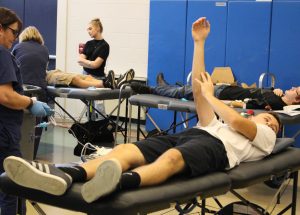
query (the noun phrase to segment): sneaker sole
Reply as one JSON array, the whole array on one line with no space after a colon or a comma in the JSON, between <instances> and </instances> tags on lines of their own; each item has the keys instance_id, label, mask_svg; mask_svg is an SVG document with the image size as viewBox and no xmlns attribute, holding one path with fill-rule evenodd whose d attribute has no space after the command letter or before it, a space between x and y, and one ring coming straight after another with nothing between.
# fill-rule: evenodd
<instances>
[{"instance_id":1,"label":"sneaker sole","mask_svg":"<svg viewBox=\"0 0 300 215\"><path fill-rule=\"evenodd\" d=\"M97 169L94 177L83 185L81 191L82 196L85 201L89 203L90 203L104 196L113 192L116 188L119 182L122 173L122 169L119 163L120 162L116 162L112 159L113 160L107 160L102 163Z\"/></svg>"},{"instance_id":2,"label":"sneaker sole","mask_svg":"<svg viewBox=\"0 0 300 215\"><path fill-rule=\"evenodd\" d=\"M134 70L132 70L128 71L125 75L124 73L124 77L118 84L117 82L117 87L120 88L124 83L132 81L134 77Z\"/></svg>"},{"instance_id":3,"label":"sneaker sole","mask_svg":"<svg viewBox=\"0 0 300 215\"><path fill-rule=\"evenodd\" d=\"M109 74L107 75L111 76L111 80L112 78L111 83L111 88L114 89L116 88L115 77L115 75L113 71L109 71Z\"/></svg>"},{"instance_id":4,"label":"sneaker sole","mask_svg":"<svg viewBox=\"0 0 300 215\"><path fill-rule=\"evenodd\" d=\"M111 82L112 80L112 88L115 89L116 87L115 78L115 74L113 73L111 73L112 78Z\"/></svg>"},{"instance_id":5,"label":"sneaker sole","mask_svg":"<svg viewBox=\"0 0 300 215\"><path fill-rule=\"evenodd\" d=\"M41 191L58 196L64 194L67 189L67 184L65 180L57 176L45 173L38 170L27 162L22 159L18 157L9 157L4 160L4 167L5 171L9 178L17 184L25 187Z\"/></svg>"}]
</instances>

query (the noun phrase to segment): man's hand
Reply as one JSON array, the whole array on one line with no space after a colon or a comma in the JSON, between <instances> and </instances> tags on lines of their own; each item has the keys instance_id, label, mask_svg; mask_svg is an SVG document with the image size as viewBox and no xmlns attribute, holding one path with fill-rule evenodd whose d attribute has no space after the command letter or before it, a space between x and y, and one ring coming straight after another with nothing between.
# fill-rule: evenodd
<instances>
[{"instance_id":1,"label":"man's hand","mask_svg":"<svg viewBox=\"0 0 300 215\"><path fill-rule=\"evenodd\" d=\"M192 28L192 36L195 42L196 41L205 41L210 31L210 24L208 20L206 20L206 17L201 17L193 23Z\"/></svg>"},{"instance_id":2,"label":"man's hand","mask_svg":"<svg viewBox=\"0 0 300 215\"><path fill-rule=\"evenodd\" d=\"M283 97L283 91L282 90L278 88L279 89L274 89L273 92L274 94L281 97L282 95Z\"/></svg>"},{"instance_id":3,"label":"man's hand","mask_svg":"<svg viewBox=\"0 0 300 215\"><path fill-rule=\"evenodd\" d=\"M201 79L203 80L196 79L196 83L200 85L199 86L201 90L201 94L205 97L209 96L210 95L214 95L214 88L213 83L209 74L209 73L205 72L207 73L201 73Z\"/></svg>"}]
</instances>

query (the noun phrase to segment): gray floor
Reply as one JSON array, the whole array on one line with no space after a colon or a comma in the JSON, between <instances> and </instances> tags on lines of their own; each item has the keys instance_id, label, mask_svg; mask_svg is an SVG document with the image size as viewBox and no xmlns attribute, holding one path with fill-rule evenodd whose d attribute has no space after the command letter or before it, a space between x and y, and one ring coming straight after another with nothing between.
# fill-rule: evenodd
<instances>
[{"instance_id":1,"label":"gray floor","mask_svg":"<svg viewBox=\"0 0 300 215\"><path fill-rule=\"evenodd\" d=\"M79 161L79 157L73 155L73 150L77 142L75 138L70 134L68 132L66 128L54 127L56 128L50 127L43 133L40 146L37 155L37 159L48 162L61 163L68 162ZM259 205L265 207L271 200L276 191L268 187L263 184L259 184L248 188L239 190L240 194L246 197L250 200ZM42 204L40 204L41 208L48 214L52 215L53 214L68 215L83 214L78 212L70 211ZM276 208L272 214L277 214L280 210L284 208L286 203L289 203L292 189L291 185L288 185L286 189L286 193L281 199L280 204L277 204ZM219 197L218 198L224 206L225 205L231 202L237 201L239 200L230 193ZM169 215L178 214L172 205L169 209L152 213L152 215L165 214ZM209 198L207 202L208 208L212 210L216 210L220 209L213 199ZM33 215L38 214L32 206L28 202L28 213L26 214ZM200 214L200 208L195 208L190 214ZM300 201L298 197L297 205L298 207L297 214L300 214ZM124 141L122 137L118 135L118 142ZM284 214L290 214L290 210L288 212ZM299 190L297 195L299 196Z\"/></svg>"}]
</instances>

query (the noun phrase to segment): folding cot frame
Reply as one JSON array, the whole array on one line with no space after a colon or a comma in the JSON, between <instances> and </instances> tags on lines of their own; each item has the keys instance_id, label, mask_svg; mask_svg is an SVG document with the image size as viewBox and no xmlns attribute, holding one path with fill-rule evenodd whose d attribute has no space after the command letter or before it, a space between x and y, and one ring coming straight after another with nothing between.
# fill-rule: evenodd
<instances>
[{"instance_id":1,"label":"folding cot frame","mask_svg":"<svg viewBox=\"0 0 300 215\"><path fill-rule=\"evenodd\" d=\"M117 89L95 88L89 88L85 89L81 88L63 87L58 88L53 86L47 86L47 94L50 99L54 101L55 104L75 122L77 122L77 120L63 107L55 100L56 97L74 99L78 99L82 101L87 107L92 107L96 112L102 116L107 119L115 125L116 125L115 140L117 136L117 131L121 131L124 137L125 143L127 139L127 128L128 106L128 98L132 95L132 91L124 85L121 89ZM92 101L97 100L112 100L114 99L118 99L118 104L112 111L108 116L105 116L92 105ZM125 118L124 125L124 129L122 128L123 124L119 126L119 117L121 104L126 100ZM113 121L110 116L117 110L117 117L116 121Z\"/></svg>"},{"instance_id":2,"label":"folding cot frame","mask_svg":"<svg viewBox=\"0 0 300 215\"><path fill-rule=\"evenodd\" d=\"M42 88L37 86L25 84L23 84L24 94L24 95L29 96L37 96L42 93Z\"/></svg>"},{"instance_id":3,"label":"folding cot frame","mask_svg":"<svg viewBox=\"0 0 300 215\"><path fill-rule=\"evenodd\" d=\"M292 215L296 214L297 187L298 179L298 171L300 168L300 149L286 146L292 144L295 139L287 138L279 138L276 145L275 149L273 154L263 159L258 161L242 163L238 166L227 172L216 172L193 178L179 177L174 177L162 184L156 186L148 187L125 191L116 192L108 196L91 203L86 203L81 196L81 192L82 183L74 183L68 191L63 196L56 196L32 189L26 188L18 185L11 181L4 172L0 177L0 189L5 193L18 196L35 202L39 202L75 211L83 212L91 215L102 214L119 214L128 215L137 214L141 215L160 210L169 208L172 204L176 204L175 208L182 214L190 212L194 207L198 206L202 208L201 214L212 213L219 214L215 211L211 211L206 208L206 199L231 192L260 214L268 214L267 210L262 210L253 206L248 200L238 194L236 190L250 186L270 179L275 176L284 174L286 179L293 178L293 189L291 201L279 214L283 214L290 209ZM282 194L281 191L277 192L272 200L278 200ZM201 204L197 202L199 197L201 201ZM223 207L218 201L220 207ZM180 206L186 204L183 208ZM45 214L40 211L39 214Z\"/></svg>"}]
</instances>

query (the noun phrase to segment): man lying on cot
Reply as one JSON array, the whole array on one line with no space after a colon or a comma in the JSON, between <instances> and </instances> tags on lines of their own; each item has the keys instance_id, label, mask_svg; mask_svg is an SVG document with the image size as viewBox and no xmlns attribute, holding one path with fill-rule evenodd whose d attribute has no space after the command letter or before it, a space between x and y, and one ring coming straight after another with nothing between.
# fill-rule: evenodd
<instances>
[{"instance_id":1,"label":"man lying on cot","mask_svg":"<svg viewBox=\"0 0 300 215\"><path fill-rule=\"evenodd\" d=\"M262 89L258 88L252 89L244 88L240 86L216 85L214 87L214 94L218 99L223 100L231 100L233 101L229 104L234 107L253 109L280 110L282 110L284 106L298 104L300 104L300 87L294 87L284 92L280 89ZM136 82L131 83L131 87L134 92L141 94L154 94L174 98L190 100L194 100L192 89L192 87L188 85L182 86L169 85L165 80L163 74L159 73L157 77L157 82L158 86L152 87ZM244 100L242 101L235 101L237 100Z\"/></svg>"},{"instance_id":2,"label":"man lying on cot","mask_svg":"<svg viewBox=\"0 0 300 215\"><path fill-rule=\"evenodd\" d=\"M199 121L197 126L179 133L170 135L153 137L130 144L121 144L117 146L108 154L74 167L54 167L53 165L30 162L17 157L8 157L4 162L4 168L9 178L19 185L46 192L55 195L63 195L73 182L85 182L82 187L81 193L85 202L92 202L117 190L124 190L147 186L157 185L178 174L185 174L192 177L226 169L232 168L241 162L259 160L270 154L273 149L280 124L275 114L263 113L249 118L245 118L213 96L213 85L209 74L205 73L204 56L204 42L210 31L210 25L206 18L201 18L193 23L192 32L194 41L193 74L193 90ZM224 120L226 124L221 123L216 117L215 112Z\"/></svg>"},{"instance_id":3,"label":"man lying on cot","mask_svg":"<svg viewBox=\"0 0 300 215\"><path fill-rule=\"evenodd\" d=\"M134 77L135 73L133 69L131 69L124 74L122 75L115 81L115 76L114 71L110 70L104 80L100 80L95 78L90 75L78 74L76 73L64 72L58 69L54 70L47 71L46 78L46 80L48 85L61 86L73 86L83 88L93 87L100 88L105 88L118 89L125 83L129 83Z\"/></svg>"}]
</instances>

